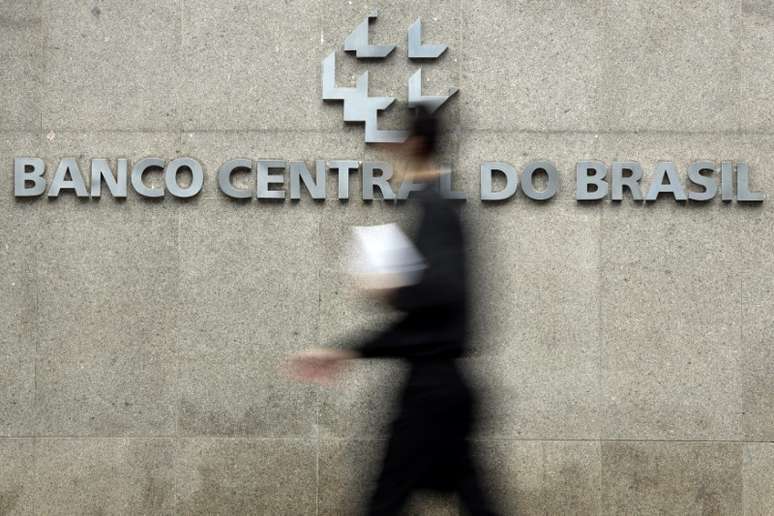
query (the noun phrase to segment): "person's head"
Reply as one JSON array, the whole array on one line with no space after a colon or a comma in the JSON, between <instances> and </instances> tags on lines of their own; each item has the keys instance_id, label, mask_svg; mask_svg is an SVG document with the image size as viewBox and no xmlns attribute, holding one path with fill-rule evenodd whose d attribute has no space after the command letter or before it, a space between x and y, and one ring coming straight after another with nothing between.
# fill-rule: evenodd
<instances>
[{"instance_id":1,"label":"person's head","mask_svg":"<svg viewBox=\"0 0 774 516\"><path fill-rule=\"evenodd\" d=\"M416 108L416 112L414 116L408 138L404 143L405 153L409 159L419 163L432 161L435 156L438 149L438 142L440 130L440 124L437 117L424 107L420 105Z\"/></svg>"}]
</instances>

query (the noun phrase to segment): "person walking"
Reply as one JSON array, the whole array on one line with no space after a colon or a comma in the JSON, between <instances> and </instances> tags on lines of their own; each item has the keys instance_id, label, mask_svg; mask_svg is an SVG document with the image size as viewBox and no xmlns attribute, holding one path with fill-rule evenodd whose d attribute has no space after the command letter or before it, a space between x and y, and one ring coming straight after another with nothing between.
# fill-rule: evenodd
<instances>
[{"instance_id":1,"label":"person walking","mask_svg":"<svg viewBox=\"0 0 774 516\"><path fill-rule=\"evenodd\" d=\"M426 268L417 283L384 290L378 296L402 314L397 321L374 336L341 349L316 349L297 354L291 362L297 378L322 381L332 379L348 359L401 359L408 363L409 370L400 398L398 413L393 423L379 476L367 507L368 516L397 515L415 490L424 489L457 494L463 507L473 516L491 516L495 513L482 488L469 438L474 426L478 398L466 379L458 362L466 353L469 297L464 226L456 208L441 193L440 184L441 170L434 161L440 133L438 119L419 109L409 137L400 149L409 162L404 178L422 186L415 198L419 205L421 213L414 244L425 260Z\"/></svg>"}]
</instances>

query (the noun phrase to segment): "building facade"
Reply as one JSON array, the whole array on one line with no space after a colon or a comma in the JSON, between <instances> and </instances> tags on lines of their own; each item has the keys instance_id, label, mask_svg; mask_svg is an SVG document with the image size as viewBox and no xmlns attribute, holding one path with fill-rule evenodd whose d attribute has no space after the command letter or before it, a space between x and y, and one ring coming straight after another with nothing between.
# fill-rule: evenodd
<instances>
[{"instance_id":1,"label":"building facade","mask_svg":"<svg viewBox=\"0 0 774 516\"><path fill-rule=\"evenodd\" d=\"M390 316L355 296L341 268L350 225L412 220L409 206L380 198L362 200L363 164L391 160L383 146L365 142L365 124L345 122L342 102L323 100L322 61L335 51L337 87L353 88L367 70L370 94L397 97L378 119L380 129L400 130L408 118L407 80L420 69L423 95L455 94L438 110L446 124L443 153L470 229L476 295L469 372L488 400L476 438L487 484L506 514L771 514L774 501L774 206L771 202L678 201L668 193L651 202L576 199L576 164L583 160L640 163L646 191L662 161L673 163L686 191L697 191L687 179L690 165L702 159L716 164L718 181L722 161L749 166L751 190L774 195L774 4L769 0L386 1L378 5L356 1L4 0L0 3L0 318L0 514L353 514L369 488L373 461L381 451L399 363L356 363L334 388L318 388L290 381L281 368L288 354L382 323ZM226 160L303 162L312 173L319 159L328 173L325 199L290 199L287 169L281 200L255 199L256 174L236 173L231 182L251 195L233 200L218 187L217 172ZM202 164L202 190L188 199L172 196L163 174L152 167L143 177L144 185L165 191L163 198L142 197L130 184L125 198L91 195L91 166L104 158L113 172L152 156L168 163L187 156ZM557 193L544 202L527 198L522 188L500 203L480 199L480 165L490 161L506 162L520 174L538 159L552 163L557 170ZM376 8L369 42L397 47L384 59L360 59L344 49L345 39ZM46 192L23 198L14 187L16 158L39 158L45 165ZM407 31L420 18L423 42L449 45L438 59L408 59ZM74 159L90 191L82 197L71 184L54 197L49 189L60 165ZM329 161L354 160L349 200L340 200ZM458 514L457 502L427 495L412 502L418 514ZM185 186L195 174L178 175Z\"/></svg>"}]
</instances>

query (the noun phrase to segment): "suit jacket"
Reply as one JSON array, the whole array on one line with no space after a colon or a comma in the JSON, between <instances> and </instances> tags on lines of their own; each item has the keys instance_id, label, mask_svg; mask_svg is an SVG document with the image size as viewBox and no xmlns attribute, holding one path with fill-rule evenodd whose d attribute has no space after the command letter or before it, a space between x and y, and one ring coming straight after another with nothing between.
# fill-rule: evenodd
<instances>
[{"instance_id":1,"label":"suit jacket","mask_svg":"<svg viewBox=\"0 0 774 516\"><path fill-rule=\"evenodd\" d=\"M418 283L397 289L390 298L389 303L402 314L398 320L383 331L358 343L354 348L365 358L401 358L413 363L454 359L464 355L467 329L467 287L464 232L461 219L454 206L440 194L437 184L431 183L419 192L416 198L422 209L414 243L425 259L427 267Z\"/></svg>"}]
</instances>

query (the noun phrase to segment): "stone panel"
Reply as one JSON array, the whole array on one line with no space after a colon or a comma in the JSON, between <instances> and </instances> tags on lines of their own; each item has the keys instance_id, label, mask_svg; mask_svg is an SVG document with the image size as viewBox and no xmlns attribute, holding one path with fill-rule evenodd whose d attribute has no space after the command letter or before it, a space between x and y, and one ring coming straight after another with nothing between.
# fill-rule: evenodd
<instances>
[{"instance_id":1,"label":"stone panel","mask_svg":"<svg viewBox=\"0 0 774 516\"><path fill-rule=\"evenodd\" d=\"M39 130L41 126L41 110L40 105L43 62L40 0L9 0L0 4L0 29L2 33L0 40L0 57L4 67L0 75L0 89L3 93L0 97L0 131L32 131Z\"/></svg>"},{"instance_id":2,"label":"stone panel","mask_svg":"<svg viewBox=\"0 0 774 516\"><path fill-rule=\"evenodd\" d=\"M7 515L36 515L35 504L34 445L32 439L2 438L0 442L0 462L2 466L0 470L0 514Z\"/></svg>"},{"instance_id":3,"label":"stone panel","mask_svg":"<svg viewBox=\"0 0 774 516\"><path fill-rule=\"evenodd\" d=\"M315 446L305 441L290 439L277 440L273 439L182 439L178 445L178 458L175 466L177 491L177 513L196 515L225 514L258 514L310 516L316 514L315 485L316 472Z\"/></svg>"},{"instance_id":4,"label":"stone panel","mask_svg":"<svg viewBox=\"0 0 774 516\"><path fill-rule=\"evenodd\" d=\"M750 516L771 514L774 503L774 482L772 482L772 471L774 471L774 443L746 443L744 447L743 480L743 494L744 514Z\"/></svg>"},{"instance_id":5,"label":"stone panel","mask_svg":"<svg viewBox=\"0 0 774 516\"><path fill-rule=\"evenodd\" d=\"M88 184L90 159L95 158L104 158L112 160L123 158L130 160L129 165L145 157L154 157L170 160L180 154L179 136L176 132L156 131L152 132L128 131L59 131L49 130L43 136L41 145L47 164L46 176L50 180L52 178L59 160L65 158L78 158L81 170ZM148 176L155 175L149 171ZM149 184L156 185L150 180Z\"/></svg>"},{"instance_id":6,"label":"stone panel","mask_svg":"<svg viewBox=\"0 0 774 516\"><path fill-rule=\"evenodd\" d=\"M3 271L0 281L0 324L3 329L0 333L0 418L0 436L15 435L35 435L34 419L35 387L36 330L36 249L39 242L32 237L39 226L40 210L29 204L11 204L12 200L2 199L0 206L0 267Z\"/></svg>"},{"instance_id":7,"label":"stone panel","mask_svg":"<svg viewBox=\"0 0 774 516\"><path fill-rule=\"evenodd\" d=\"M4 292L0 300L0 325L4 329L0 334L0 395L0 435L31 435L35 434L34 419L36 338L35 327L35 314L36 250L40 243L36 236L41 220L42 212L34 202L13 199L13 158L18 155L38 155L38 135L30 133L5 133L0 136L0 215L0 267L4 272L0 280L0 291Z\"/></svg>"},{"instance_id":8,"label":"stone panel","mask_svg":"<svg viewBox=\"0 0 774 516\"><path fill-rule=\"evenodd\" d=\"M0 25L3 29L3 36L0 40L0 56L18 55L39 58L42 54L43 35L41 15L41 0L6 0L0 7Z\"/></svg>"},{"instance_id":9,"label":"stone panel","mask_svg":"<svg viewBox=\"0 0 774 516\"><path fill-rule=\"evenodd\" d=\"M0 199L4 204L8 204L14 196L14 159L17 157L38 157L41 149L40 142L40 134L32 132L8 132L6 133L0 133Z\"/></svg>"},{"instance_id":10,"label":"stone panel","mask_svg":"<svg viewBox=\"0 0 774 516\"><path fill-rule=\"evenodd\" d=\"M68 198L55 201L42 200L45 214L38 236L43 243L37 265L37 285L39 340L39 358L37 370L37 406L38 428L43 435L94 435L105 436L170 434L175 428L176 321L178 293L178 227L177 214L172 204L100 204Z\"/></svg>"},{"instance_id":11,"label":"stone panel","mask_svg":"<svg viewBox=\"0 0 774 516\"><path fill-rule=\"evenodd\" d=\"M496 509L503 514L521 514L530 515L545 514L544 493L543 447L539 441L525 440L494 440L475 441L475 457L478 462L487 495L497 504Z\"/></svg>"},{"instance_id":12,"label":"stone panel","mask_svg":"<svg viewBox=\"0 0 774 516\"><path fill-rule=\"evenodd\" d=\"M605 206L603 220L604 319L607 343L605 361L609 370L608 398L608 437L686 438L690 437L739 438L744 369L739 336L741 329L740 283L743 270L740 260L751 242L760 238L749 222L767 206L747 206L721 203L718 197L713 203L680 205L667 197L650 206L633 205L631 200ZM649 183L656 160L674 160L684 182L688 163L698 159L746 161L752 169L751 188L765 191L769 181L766 139L749 136L694 135L678 138L662 135L601 135L597 147L598 157L608 162L614 159L639 159L645 173L644 191Z\"/></svg>"},{"instance_id":13,"label":"stone panel","mask_svg":"<svg viewBox=\"0 0 774 516\"><path fill-rule=\"evenodd\" d=\"M764 211L759 210L748 215L749 225L744 233L746 237L744 245L740 245L743 255L740 261L742 299L741 322L741 363L743 392L742 397L742 425L743 435L746 440L761 441L774 441L774 363L774 350L772 346L772 337L774 330L772 315L774 308L774 253L770 244L774 235L774 215L770 210Z\"/></svg>"},{"instance_id":14,"label":"stone panel","mask_svg":"<svg viewBox=\"0 0 774 516\"><path fill-rule=\"evenodd\" d=\"M314 391L309 387L292 382L284 376L280 366L290 353L304 349L316 343L318 332L318 273L316 259L319 253L319 206L304 211L298 206L271 204L237 204L225 199L204 199L186 205L180 212L180 295L179 342L181 377L179 400L181 410L180 429L187 435L232 435L297 436L312 433L314 420Z\"/></svg>"},{"instance_id":15,"label":"stone panel","mask_svg":"<svg viewBox=\"0 0 774 516\"><path fill-rule=\"evenodd\" d=\"M607 205L603 212L602 262L603 388L604 437L630 439L738 439L740 435L742 389L740 371L740 277L737 272L738 251L735 245L738 217L731 217L720 207L687 207L668 203L637 208Z\"/></svg>"},{"instance_id":16,"label":"stone panel","mask_svg":"<svg viewBox=\"0 0 774 516\"><path fill-rule=\"evenodd\" d=\"M6 55L0 54L3 60L3 72L0 76L0 91L4 92L0 99L0 131L38 131L41 126L41 100L42 60L39 54Z\"/></svg>"},{"instance_id":17,"label":"stone panel","mask_svg":"<svg viewBox=\"0 0 774 516\"><path fill-rule=\"evenodd\" d=\"M65 439L41 439L37 445L37 457L35 469L37 498L36 505L38 514L64 515L77 514L149 514L170 515L175 513L174 467L174 443L167 439Z\"/></svg>"},{"instance_id":18,"label":"stone panel","mask_svg":"<svg viewBox=\"0 0 774 516\"><path fill-rule=\"evenodd\" d=\"M266 0L248 3L232 0L215 3L204 0L186 1L182 22L181 83L179 89L181 125L186 130L234 129L309 130L318 129L321 100L319 2L295 1L278 3Z\"/></svg>"},{"instance_id":19,"label":"stone panel","mask_svg":"<svg viewBox=\"0 0 774 516\"><path fill-rule=\"evenodd\" d=\"M0 57L4 67L0 75L0 90L4 93L0 97L0 131L38 131L41 126L41 88L43 64L43 35L40 4L40 0L7 0L0 5L0 29L2 33L0 40Z\"/></svg>"},{"instance_id":20,"label":"stone panel","mask_svg":"<svg viewBox=\"0 0 774 516\"><path fill-rule=\"evenodd\" d=\"M737 128L739 80L738 50L739 4L736 0L720 0L709 5L704 2L694 1L675 3L668 0L608 2L605 23L594 23L596 29L605 31L605 52L598 55L600 73L605 79L599 99L604 118L599 124L607 130L616 131L654 130L659 131L721 131ZM541 97L540 106L546 101Z\"/></svg>"},{"instance_id":21,"label":"stone panel","mask_svg":"<svg viewBox=\"0 0 774 516\"><path fill-rule=\"evenodd\" d=\"M248 350L238 346L234 350L228 347L233 341L225 339L206 342L213 348L209 352L181 349L179 380L178 432L182 435L197 436L201 435L282 437L312 435L315 430L315 420L317 397L317 389L294 381L285 374L286 353L258 349ZM181 340L181 346L188 344L189 340Z\"/></svg>"},{"instance_id":22,"label":"stone panel","mask_svg":"<svg viewBox=\"0 0 774 516\"><path fill-rule=\"evenodd\" d=\"M606 35L599 21L605 14L603 2L555 0L548 2L481 1L463 2L463 42L461 91L460 95L462 124L466 129L558 131L563 130L592 130L598 127L599 97L605 78L602 63Z\"/></svg>"},{"instance_id":23,"label":"stone panel","mask_svg":"<svg viewBox=\"0 0 774 516\"><path fill-rule=\"evenodd\" d=\"M571 442L551 441L489 440L474 443L477 447L477 454L483 474L484 485L500 514L600 514L600 457L599 444L595 442L575 441Z\"/></svg>"},{"instance_id":24,"label":"stone panel","mask_svg":"<svg viewBox=\"0 0 774 516\"><path fill-rule=\"evenodd\" d=\"M602 512L606 514L672 514L676 515L711 514L739 514L742 509L742 444L737 443L685 442L602 442Z\"/></svg>"},{"instance_id":25,"label":"stone panel","mask_svg":"<svg viewBox=\"0 0 774 516\"><path fill-rule=\"evenodd\" d=\"M556 203L546 206L528 204L481 208L476 215L471 283L476 302L472 303L473 337L470 344L477 354L471 365L481 383L484 405L482 414L484 435L527 438L580 439L598 438L600 429L599 397L599 278L597 269L599 252L599 209Z\"/></svg>"},{"instance_id":26,"label":"stone panel","mask_svg":"<svg viewBox=\"0 0 774 516\"><path fill-rule=\"evenodd\" d=\"M360 514L370 498L379 470L385 442L380 440L348 440L337 439L322 441L320 450L319 467L319 515ZM402 514L414 516L455 516L459 514L457 500L453 497L425 492L419 492L414 494Z\"/></svg>"},{"instance_id":27,"label":"stone panel","mask_svg":"<svg viewBox=\"0 0 774 516\"><path fill-rule=\"evenodd\" d=\"M585 441L545 441L542 443L544 454L544 485L543 489L546 514L601 514L601 446L599 442Z\"/></svg>"},{"instance_id":28,"label":"stone panel","mask_svg":"<svg viewBox=\"0 0 774 516\"><path fill-rule=\"evenodd\" d=\"M744 130L772 131L774 127L774 90L769 79L771 71L774 67L774 59L768 50L774 45L774 4L768 0L742 0L739 88L740 92L739 125Z\"/></svg>"},{"instance_id":29,"label":"stone panel","mask_svg":"<svg viewBox=\"0 0 774 516\"><path fill-rule=\"evenodd\" d=\"M181 2L174 0L146 0L131 2L108 0L95 4L75 0L55 1L46 0L45 6L47 19L45 88L43 98L43 126L45 130L148 130L155 131L175 128L177 124L176 90L179 81L180 31Z\"/></svg>"}]
</instances>

